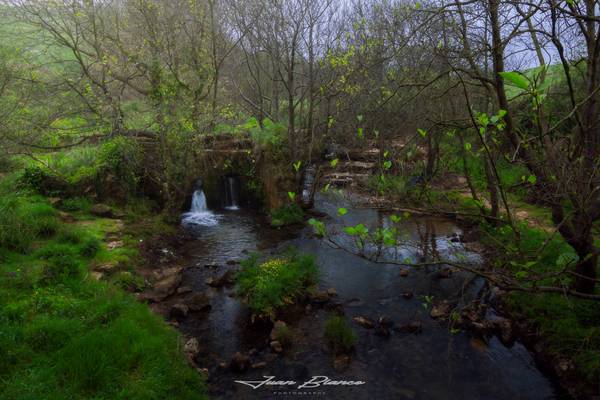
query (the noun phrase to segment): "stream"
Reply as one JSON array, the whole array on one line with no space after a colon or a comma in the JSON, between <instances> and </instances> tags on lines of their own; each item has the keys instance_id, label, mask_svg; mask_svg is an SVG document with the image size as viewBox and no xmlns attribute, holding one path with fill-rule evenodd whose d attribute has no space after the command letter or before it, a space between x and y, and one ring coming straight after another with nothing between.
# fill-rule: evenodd
<instances>
[{"instance_id":1,"label":"stream","mask_svg":"<svg viewBox=\"0 0 600 400\"><path fill-rule=\"evenodd\" d=\"M191 315L179 323L179 329L187 336L198 338L201 348L197 360L201 367L208 369L208 385L211 398L234 399L272 399L295 395L304 398L349 399L551 399L559 397L557 389L536 366L531 354L518 342L507 347L495 336L486 343L465 331L450 331L448 323L430 318L425 296L438 300L461 297L463 303L475 298L484 283L464 272L440 273L440 267L411 268L406 276L401 275L401 266L370 261L338 248L334 248L313 235L310 227L289 231L271 228L263 216L242 208L209 215L208 224L202 225L189 219L183 226L196 237L184 245L185 260L182 284L209 294L211 311ZM337 294L332 300L335 307L341 308L358 337L356 349L347 367L337 369L323 339L324 324L330 314L329 307L294 307L280 316L292 330L293 342L281 355L271 351L268 342L270 327L250 322L250 312L234 295L234 286L214 288L205 283L206 279L240 267L237 263L253 251L275 254L290 246L315 255L319 266L319 289L334 288ZM435 218L414 216L405 219L400 226L408 244L391 251L383 252L379 260L425 260L428 253L436 252L447 259L456 259L476 265L483 262L482 257L455 238L462 236L462 230L450 221ZM389 224L389 213L372 209L353 208L342 198L317 194L314 209L325 214L328 227L337 232L333 238L351 248L354 243L341 231L340 226L362 223L370 228ZM296 386L264 386L254 389L235 380L259 381L273 375L278 380L304 382L315 376L327 376L333 380L362 381L362 386L321 386L317 388L296 390ZM419 321L423 331L418 334L391 331L390 337L378 336L374 329L366 329L351 320L357 315L376 320L381 316L389 317L396 325L412 321ZM228 362L237 351L250 355L252 363L266 362L266 367L236 374L219 363ZM341 206L349 208L346 216L338 216L336 210Z\"/></svg>"}]
</instances>

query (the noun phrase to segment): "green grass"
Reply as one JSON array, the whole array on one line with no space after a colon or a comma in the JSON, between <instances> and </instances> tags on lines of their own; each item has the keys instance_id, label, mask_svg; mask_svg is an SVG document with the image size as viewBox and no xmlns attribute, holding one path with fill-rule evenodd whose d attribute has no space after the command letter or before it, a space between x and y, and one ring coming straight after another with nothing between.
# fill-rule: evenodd
<instances>
[{"instance_id":1,"label":"green grass","mask_svg":"<svg viewBox=\"0 0 600 400\"><path fill-rule=\"evenodd\" d=\"M0 399L201 399L206 398L203 378L188 365L183 355L181 337L159 317L121 288L132 289L141 279L127 270L118 272L107 281L98 282L90 278L88 271L91 264L107 261L117 261L131 266L138 253L128 245L133 239L127 239L125 248L108 251L100 240L108 230L118 229L114 221L90 217L75 224L61 224L55 217L56 211L40 197L23 195L1 197L0 204L13 206L0 209L0 220L8 230L2 229L3 242L0 249ZM18 242L10 235L16 235L21 228L27 235L25 240ZM45 218L53 218L53 223L39 222Z\"/></svg>"},{"instance_id":2,"label":"green grass","mask_svg":"<svg viewBox=\"0 0 600 400\"><path fill-rule=\"evenodd\" d=\"M350 325L343 316L332 316L326 321L324 335L328 344L334 353L339 354L350 352L355 346L357 341L357 337Z\"/></svg>"},{"instance_id":3,"label":"green grass","mask_svg":"<svg viewBox=\"0 0 600 400\"><path fill-rule=\"evenodd\" d=\"M238 294L246 300L254 315L274 317L277 309L293 302L304 294L316 283L317 267L313 256L294 253L290 253L282 257L269 259L263 262L259 261L259 255L255 254L241 262L241 268L236 277Z\"/></svg>"},{"instance_id":4,"label":"green grass","mask_svg":"<svg viewBox=\"0 0 600 400\"><path fill-rule=\"evenodd\" d=\"M273 209L270 214L271 221L271 225L276 227L290 225L299 223L303 222L304 218L304 213L301 207L295 203L279 208Z\"/></svg>"}]
</instances>

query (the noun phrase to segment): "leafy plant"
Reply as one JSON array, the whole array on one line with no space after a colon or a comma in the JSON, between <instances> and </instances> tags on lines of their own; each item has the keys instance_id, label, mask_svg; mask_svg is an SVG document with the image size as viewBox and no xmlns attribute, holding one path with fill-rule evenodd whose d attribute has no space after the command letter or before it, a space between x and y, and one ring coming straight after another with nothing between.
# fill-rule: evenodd
<instances>
[{"instance_id":1,"label":"leafy plant","mask_svg":"<svg viewBox=\"0 0 600 400\"><path fill-rule=\"evenodd\" d=\"M307 290L316 283L317 269L314 257L310 255L305 255L292 252L282 257L274 258L260 262L258 253L241 262L241 268L236 277L238 295L245 299L254 315L274 317L277 309L293 302L298 298L306 294Z\"/></svg>"},{"instance_id":2,"label":"leafy plant","mask_svg":"<svg viewBox=\"0 0 600 400\"><path fill-rule=\"evenodd\" d=\"M343 316L331 316L326 322L324 336L333 352L337 354L350 352L356 344L357 340L356 334Z\"/></svg>"},{"instance_id":3,"label":"leafy plant","mask_svg":"<svg viewBox=\"0 0 600 400\"><path fill-rule=\"evenodd\" d=\"M271 221L271 225L276 227L290 225L300 223L304 220L304 212L300 206L295 203L293 203L286 206L278 208L272 210L270 214Z\"/></svg>"}]
</instances>

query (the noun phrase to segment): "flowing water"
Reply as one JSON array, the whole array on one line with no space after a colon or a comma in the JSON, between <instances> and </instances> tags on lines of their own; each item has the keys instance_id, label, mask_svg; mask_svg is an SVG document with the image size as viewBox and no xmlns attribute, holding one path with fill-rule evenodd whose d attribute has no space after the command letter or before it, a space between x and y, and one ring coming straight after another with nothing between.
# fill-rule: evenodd
<instances>
[{"instance_id":1,"label":"flowing water","mask_svg":"<svg viewBox=\"0 0 600 400\"><path fill-rule=\"evenodd\" d=\"M189 261L182 281L194 290L209 293L212 309L205 314L195 314L180 323L180 328L185 334L199 338L203 350L197 360L209 370L209 387L212 398L235 399L265 399L286 397L280 392L294 387L261 387L255 390L235 380L263 380L265 376L274 376L279 380L293 380L300 383L318 375L337 380L365 381L363 385L350 387L328 386L307 390L299 397L329 399L550 399L559 397L551 382L537 368L529 352L519 342L507 348L495 336L486 344L465 332L451 332L446 323L431 319L424 305L426 295L438 300L459 297L466 301L473 298L483 283L464 273L457 272L441 278L439 268L412 269L407 277L402 277L398 265L371 262L346 251L333 248L306 229L294 235L270 228L262 217L246 211L222 214L216 224L185 223L197 239L188 243L186 250ZM323 340L324 324L330 312L316 307L310 312L294 310L282 316L294 333L293 344L281 355L274 354L268 347L269 326L251 325L249 310L233 296L233 288L209 288L204 279L237 268L231 260L244 258L249 251L260 250L264 253L277 252L290 245L316 255L320 271L319 286L324 289L334 287L339 295L335 301L343 305L345 314L359 338L348 369L337 371ZM461 234L461 229L449 221L423 217L410 217L400 224L406 240L406 245L391 252L381 252L380 259L427 259L432 252L475 264L482 262L481 257L453 239ZM341 226L362 223L370 227L384 226L390 222L388 213L367 209L353 209L339 200L317 195L314 207L328 215L327 225L338 232ZM376 336L373 329L365 329L352 322L353 316L364 316L374 319L386 315L398 324L408 321L421 321L423 329L419 335L394 332L388 338ZM247 353L252 349L252 362L266 361L266 367L239 374L218 367L219 362L229 361L236 351ZM353 245L344 234L338 233L333 237L348 247ZM335 215L339 206L349 207L349 213L343 217ZM407 300L401 295L410 290L415 296Z\"/></svg>"},{"instance_id":2,"label":"flowing water","mask_svg":"<svg viewBox=\"0 0 600 400\"><path fill-rule=\"evenodd\" d=\"M190 211L182 215L182 224L194 226L217 226L220 215L216 215L207 208L206 196L201 188L197 188L193 193Z\"/></svg>"}]
</instances>

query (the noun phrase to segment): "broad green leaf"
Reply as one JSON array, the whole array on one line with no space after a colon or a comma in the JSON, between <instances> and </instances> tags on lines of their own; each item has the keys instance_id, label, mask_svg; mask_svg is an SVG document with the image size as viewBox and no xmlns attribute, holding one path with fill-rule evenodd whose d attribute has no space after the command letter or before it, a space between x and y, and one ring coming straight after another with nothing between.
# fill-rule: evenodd
<instances>
[{"instance_id":1,"label":"broad green leaf","mask_svg":"<svg viewBox=\"0 0 600 400\"><path fill-rule=\"evenodd\" d=\"M330 161L330 163L331 167L335 168L339 161L340 160L336 158Z\"/></svg>"},{"instance_id":2,"label":"broad green leaf","mask_svg":"<svg viewBox=\"0 0 600 400\"><path fill-rule=\"evenodd\" d=\"M526 91L529 87L529 82L526 77L518 72L514 71L510 72L500 72L500 75L506 80L510 82L514 85Z\"/></svg>"},{"instance_id":3,"label":"broad green leaf","mask_svg":"<svg viewBox=\"0 0 600 400\"><path fill-rule=\"evenodd\" d=\"M471 151L472 147L472 145L468 142L467 141L464 145L465 150L470 151Z\"/></svg>"},{"instance_id":4,"label":"broad green leaf","mask_svg":"<svg viewBox=\"0 0 600 400\"><path fill-rule=\"evenodd\" d=\"M392 164L393 163L389 160L385 161L384 160L383 167L386 171L387 170L391 168Z\"/></svg>"},{"instance_id":5,"label":"broad green leaf","mask_svg":"<svg viewBox=\"0 0 600 400\"><path fill-rule=\"evenodd\" d=\"M338 208L337 212L339 216L343 216L347 214L348 210L346 208L342 207L341 207L339 208Z\"/></svg>"},{"instance_id":6,"label":"broad green leaf","mask_svg":"<svg viewBox=\"0 0 600 400\"><path fill-rule=\"evenodd\" d=\"M357 134L358 138L362 139L364 136L363 128L361 127L359 127L357 131Z\"/></svg>"},{"instance_id":7,"label":"broad green leaf","mask_svg":"<svg viewBox=\"0 0 600 400\"><path fill-rule=\"evenodd\" d=\"M287 192L288 196L292 202L295 201L296 193L294 192Z\"/></svg>"},{"instance_id":8,"label":"broad green leaf","mask_svg":"<svg viewBox=\"0 0 600 400\"><path fill-rule=\"evenodd\" d=\"M417 131L421 137L426 137L427 135L427 131L424 130L420 128L418 128Z\"/></svg>"}]
</instances>

